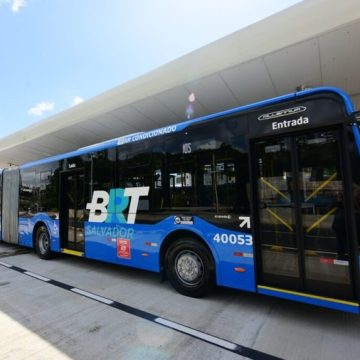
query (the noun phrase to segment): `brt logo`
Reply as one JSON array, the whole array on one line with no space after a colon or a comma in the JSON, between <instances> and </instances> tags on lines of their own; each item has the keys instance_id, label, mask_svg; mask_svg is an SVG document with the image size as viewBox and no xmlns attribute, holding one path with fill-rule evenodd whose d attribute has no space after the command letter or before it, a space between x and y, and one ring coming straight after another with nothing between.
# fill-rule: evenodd
<instances>
[{"instance_id":1,"label":"brt logo","mask_svg":"<svg viewBox=\"0 0 360 360\"><path fill-rule=\"evenodd\" d=\"M109 193L105 191L94 190L91 203L87 203L86 209L90 211L89 218L89 222L96 222L100 223L104 222L108 223L112 223L116 222L121 223L134 224L138 208L139 200L141 196L148 196L149 191L149 187L134 187L130 188L121 188L111 189ZM129 207L127 221L123 213L128 208Z\"/></svg>"}]
</instances>

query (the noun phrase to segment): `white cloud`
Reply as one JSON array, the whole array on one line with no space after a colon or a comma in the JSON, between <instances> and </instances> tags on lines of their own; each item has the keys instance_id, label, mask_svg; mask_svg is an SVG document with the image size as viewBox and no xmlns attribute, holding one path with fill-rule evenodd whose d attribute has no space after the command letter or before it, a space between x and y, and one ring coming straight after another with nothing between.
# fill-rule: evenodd
<instances>
[{"instance_id":1,"label":"white cloud","mask_svg":"<svg viewBox=\"0 0 360 360\"><path fill-rule=\"evenodd\" d=\"M55 103L53 102L44 102L46 101L39 103L33 107L28 110L28 114L32 116L41 116L45 113L43 112L52 111L55 107Z\"/></svg>"},{"instance_id":2,"label":"white cloud","mask_svg":"<svg viewBox=\"0 0 360 360\"><path fill-rule=\"evenodd\" d=\"M18 12L20 9L21 8L25 6L26 4L26 0L12 0L11 3L11 8L13 12Z\"/></svg>"},{"instance_id":3,"label":"white cloud","mask_svg":"<svg viewBox=\"0 0 360 360\"><path fill-rule=\"evenodd\" d=\"M25 7L28 1L29 0L0 0L0 6L4 4L9 4L13 12L18 12L21 8Z\"/></svg>"},{"instance_id":4,"label":"white cloud","mask_svg":"<svg viewBox=\"0 0 360 360\"><path fill-rule=\"evenodd\" d=\"M84 100L84 99L78 96L77 96L75 97L74 97L71 103L71 106L75 106L85 101Z\"/></svg>"}]
</instances>

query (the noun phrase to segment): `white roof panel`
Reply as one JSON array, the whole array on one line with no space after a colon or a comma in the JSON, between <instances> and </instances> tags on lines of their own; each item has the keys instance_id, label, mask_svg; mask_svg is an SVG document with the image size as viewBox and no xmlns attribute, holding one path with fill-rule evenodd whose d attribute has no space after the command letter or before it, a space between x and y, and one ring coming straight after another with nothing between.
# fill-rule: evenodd
<instances>
[{"instance_id":1,"label":"white roof panel","mask_svg":"<svg viewBox=\"0 0 360 360\"><path fill-rule=\"evenodd\" d=\"M242 105L279 95L274 87L272 80L262 58L260 58L220 72L222 77L231 91L238 100L241 105Z\"/></svg>"},{"instance_id":2,"label":"white roof panel","mask_svg":"<svg viewBox=\"0 0 360 360\"><path fill-rule=\"evenodd\" d=\"M323 81L328 84L342 88L351 94L356 94L360 93L360 73L359 69L360 57L360 21L330 32L319 37L320 47L320 53Z\"/></svg>"},{"instance_id":3,"label":"white roof panel","mask_svg":"<svg viewBox=\"0 0 360 360\"><path fill-rule=\"evenodd\" d=\"M268 70L277 93L281 94L293 92L295 88L294 84L316 86L321 84L321 74L319 52L319 48L317 39L312 39L292 46L265 56L264 59Z\"/></svg>"}]
</instances>

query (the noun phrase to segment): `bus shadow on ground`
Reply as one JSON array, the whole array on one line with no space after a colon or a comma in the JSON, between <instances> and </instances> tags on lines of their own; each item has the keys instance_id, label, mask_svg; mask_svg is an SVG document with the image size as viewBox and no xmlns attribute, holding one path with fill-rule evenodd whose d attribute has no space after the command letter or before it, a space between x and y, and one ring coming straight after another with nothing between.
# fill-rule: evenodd
<instances>
[{"instance_id":1,"label":"bus shadow on ground","mask_svg":"<svg viewBox=\"0 0 360 360\"><path fill-rule=\"evenodd\" d=\"M17 246L19 245L12 245L4 243L1 240L0 243L0 258L25 254L32 252L32 250L28 248Z\"/></svg>"}]
</instances>

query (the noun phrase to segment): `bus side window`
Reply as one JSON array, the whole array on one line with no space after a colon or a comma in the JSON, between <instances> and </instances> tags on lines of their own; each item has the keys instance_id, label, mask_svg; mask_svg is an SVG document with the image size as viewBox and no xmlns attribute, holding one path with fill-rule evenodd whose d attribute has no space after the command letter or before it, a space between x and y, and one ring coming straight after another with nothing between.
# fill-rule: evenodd
<instances>
[{"instance_id":1,"label":"bus side window","mask_svg":"<svg viewBox=\"0 0 360 360\"><path fill-rule=\"evenodd\" d=\"M27 217L38 212L38 190L36 186L35 169L32 169L26 169L20 171L20 191L19 214L20 217Z\"/></svg>"},{"instance_id":2,"label":"bus side window","mask_svg":"<svg viewBox=\"0 0 360 360\"><path fill-rule=\"evenodd\" d=\"M168 188L170 208L181 208L196 207L198 211L235 212L241 209L241 213L250 213L249 198L247 189L249 182L248 149L245 137L236 132L245 130L236 124L242 120L237 119L231 128L227 129L229 120L219 123L208 124L195 127L168 139L166 146Z\"/></svg>"},{"instance_id":3,"label":"bus side window","mask_svg":"<svg viewBox=\"0 0 360 360\"><path fill-rule=\"evenodd\" d=\"M156 152L156 147L150 140L140 147L135 143L120 147L118 151L117 176L117 186L121 188L138 187L149 187L149 194L147 198L143 197L139 199L138 212L159 211L164 205L163 195L162 160L162 155L160 151Z\"/></svg>"},{"instance_id":4,"label":"bus side window","mask_svg":"<svg viewBox=\"0 0 360 360\"><path fill-rule=\"evenodd\" d=\"M39 190L39 196L38 200L39 208L38 212L46 212L50 216L55 218L58 214L58 199L59 177L59 162L44 164L36 169L36 178L37 186Z\"/></svg>"},{"instance_id":5,"label":"bus side window","mask_svg":"<svg viewBox=\"0 0 360 360\"><path fill-rule=\"evenodd\" d=\"M166 154L166 176L165 174L168 198L168 205L172 208L188 208L196 205L194 185L194 178L195 168L193 155L187 132L183 133L175 134L169 137L165 144Z\"/></svg>"}]
</instances>

